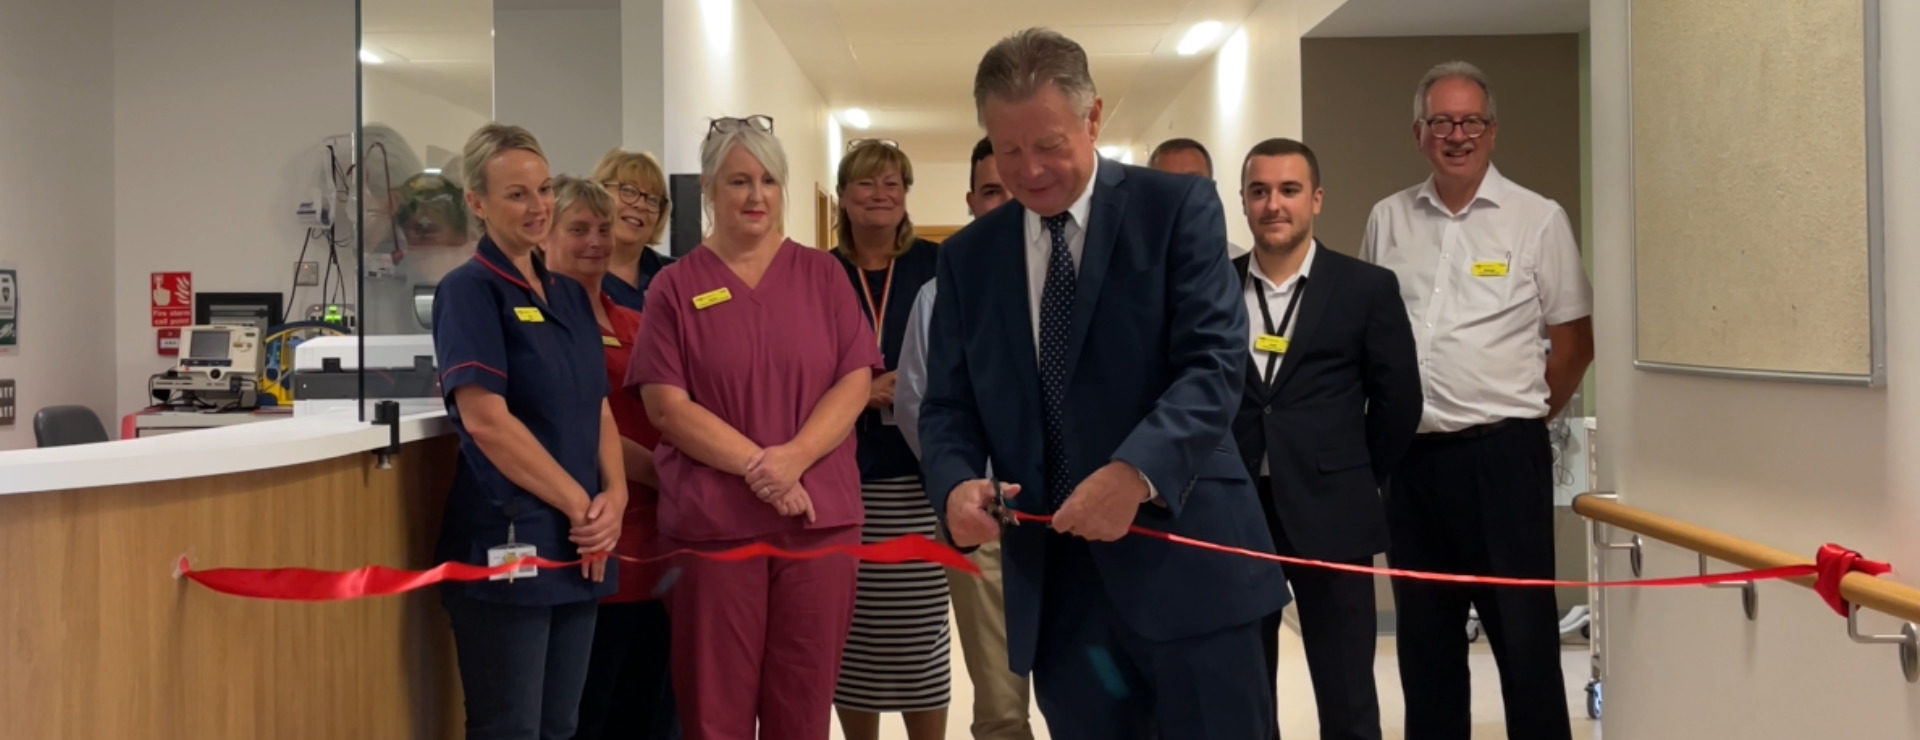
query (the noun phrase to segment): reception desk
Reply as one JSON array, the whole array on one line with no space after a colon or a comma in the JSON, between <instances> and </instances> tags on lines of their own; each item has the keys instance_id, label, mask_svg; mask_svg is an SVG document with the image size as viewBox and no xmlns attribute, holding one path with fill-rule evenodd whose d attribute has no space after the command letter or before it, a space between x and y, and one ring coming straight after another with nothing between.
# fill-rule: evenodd
<instances>
[{"instance_id":1,"label":"reception desk","mask_svg":"<svg viewBox=\"0 0 1920 740\"><path fill-rule=\"evenodd\" d=\"M453 738L460 734L459 686L445 616L431 592L326 605L254 601L216 594L172 575L183 554L198 568L300 566L341 570L371 564L415 569L431 565L432 544L457 448L442 414L404 418L401 450L383 470L372 451L387 446L389 430L347 418L288 419L137 440L0 453L0 563L7 569L0 592L0 738L136 738L162 740Z\"/></svg>"}]
</instances>

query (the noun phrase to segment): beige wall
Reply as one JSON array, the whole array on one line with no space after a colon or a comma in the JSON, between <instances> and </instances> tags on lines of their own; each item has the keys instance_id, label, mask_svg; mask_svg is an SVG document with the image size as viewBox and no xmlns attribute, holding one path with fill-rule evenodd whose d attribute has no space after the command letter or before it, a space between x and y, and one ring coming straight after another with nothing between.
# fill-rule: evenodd
<instances>
[{"instance_id":1,"label":"beige wall","mask_svg":"<svg viewBox=\"0 0 1920 740\"><path fill-rule=\"evenodd\" d=\"M1591 1L1596 312L1602 463L1625 503L1810 556L1822 543L1837 542L1899 566L1892 580L1915 585L1920 553L1920 398L1920 304L1913 292L1892 288L1887 299L1889 383L1879 390L1663 375L1633 370L1632 224L1627 75L1627 0ZM1762 584L1759 621L1745 621L1733 592L1697 590L1611 593L1607 609L1610 675L1605 691L1607 736L1623 738L1920 738L1920 691L1902 680L1893 646L1852 644L1843 621L1804 588ZM1911 286L1920 280L1920 211L1920 142L1907 133L1920 129L1920 2L1883 2L1880 28L1886 285ZM1648 575L1690 574L1693 562L1672 547L1649 545ZM1774 183L1727 182L1703 191L1701 197L1771 197ZM1867 615L1867 630L1897 632L1893 619ZM1789 190L1778 195L1789 212L1795 201ZM1612 575L1626 571L1616 555Z\"/></svg>"},{"instance_id":2,"label":"beige wall","mask_svg":"<svg viewBox=\"0 0 1920 740\"><path fill-rule=\"evenodd\" d=\"M1517 36L1302 39L1301 53L1305 141L1320 157L1327 199L1315 232L1330 248L1351 254L1357 252L1368 213L1378 200L1421 181L1429 174L1428 164L1415 148L1411 132L1413 88L1429 66L1452 59L1464 59L1481 67L1494 82L1501 124L1494 161L1503 174L1563 205L1579 231L1581 224L1579 37L1575 34ZM1237 165L1222 166L1219 175L1233 187L1238 185ZM1244 151L1215 154L1223 162L1238 162Z\"/></svg>"}]
</instances>

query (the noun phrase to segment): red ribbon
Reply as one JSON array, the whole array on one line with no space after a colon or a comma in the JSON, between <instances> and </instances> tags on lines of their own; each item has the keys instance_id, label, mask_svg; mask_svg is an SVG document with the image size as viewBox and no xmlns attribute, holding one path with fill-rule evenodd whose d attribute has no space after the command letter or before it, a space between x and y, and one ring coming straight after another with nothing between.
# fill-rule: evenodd
<instances>
[{"instance_id":1,"label":"red ribbon","mask_svg":"<svg viewBox=\"0 0 1920 740\"><path fill-rule=\"evenodd\" d=\"M1791 579L1818 575L1815 565L1798 565L1767 569L1684 577L1622 581L1572 581L1450 574L1334 563L1278 555L1222 545L1134 525L1128 531L1132 534L1205 550L1268 561L1340 571L1424 581L1476 585L1515 587L1624 588L1669 588ZM1051 516L1014 512L1017 522L1046 524L1052 521Z\"/></svg>"},{"instance_id":2,"label":"red ribbon","mask_svg":"<svg viewBox=\"0 0 1920 740\"><path fill-rule=\"evenodd\" d=\"M396 595L442 583L482 581L530 565L543 569L578 567L584 562L609 557L603 554L566 562L531 557L514 564L490 567L448 562L424 571L405 571L374 565L349 571L325 571L301 568L259 569L224 568L194 571L184 556L179 563L179 575L214 591L239 597L306 602L323 602ZM875 544L834 546L801 551L787 551L761 542L723 551L678 550L646 558L616 556L620 560L637 564L661 561L684 555L722 562L737 562L764 557L794 560L809 560L845 554L866 562L879 563L931 562L978 575L978 568L955 550L918 535L906 535Z\"/></svg>"},{"instance_id":3,"label":"red ribbon","mask_svg":"<svg viewBox=\"0 0 1920 740\"><path fill-rule=\"evenodd\" d=\"M1841 596L1841 583L1847 573L1862 572L1875 577L1892 572L1892 566L1887 563L1864 559L1860 553L1829 543L1820 549L1816 557L1816 578L1814 589L1837 614L1848 617L1849 603Z\"/></svg>"}]
</instances>

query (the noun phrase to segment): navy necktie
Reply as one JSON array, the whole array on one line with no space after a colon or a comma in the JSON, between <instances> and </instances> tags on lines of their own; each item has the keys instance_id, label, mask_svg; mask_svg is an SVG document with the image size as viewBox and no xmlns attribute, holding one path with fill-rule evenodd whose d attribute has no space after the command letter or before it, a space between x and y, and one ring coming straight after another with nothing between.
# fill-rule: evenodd
<instances>
[{"instance_id":1,"label":"navy necktie","mask_svg":"<svg viewBox=\"0 0 1920 740\"><path fill-rule=\"evenodd\" d=\"M1039 373L1042 387L1044 445L1043 454L1048 510L1057 510L1073 490L1064 436L1067 339L1076 286L1076 270L1069 247L1066 229L1072 215L1064 212L1043 219L1049 234L1051 247L1045 281L1039 307L1040 323L1038 343Z\"/></svg>"}]
</instances>

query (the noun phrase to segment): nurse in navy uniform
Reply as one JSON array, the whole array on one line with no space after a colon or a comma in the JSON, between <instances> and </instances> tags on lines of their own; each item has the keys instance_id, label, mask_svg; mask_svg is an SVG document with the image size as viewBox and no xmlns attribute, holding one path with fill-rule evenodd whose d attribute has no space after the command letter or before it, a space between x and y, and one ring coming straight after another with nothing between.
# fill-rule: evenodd
<instances>
[{"instance_id":1,"label":"nurse in navy uniform","mask_svg":"<svg viewBox=\"0 0 1920 740\"><path fill-rule=\"evenodd\" d=\"M466 203L486 229L472 260L448 274L439 284L433 308L435 346L443 393L460 441L458 468L446 506L438 548L439 559L479 565L498 564L514 553L564 561L612 550L619 538L627 494L619 439L609 407L601 334L586 290L574 280L550 273L532 256L537 243L548 236L555 197L547 163L533 134L519 127L489 124L469 138L462 161L471 181ZM585 681L599 600L617 588L615 563L603 560L574 569L545 570L506 579L443 586L442 599L450 617L465 697L467 739L572 738Z\"/></svg>"}]
</instances>

